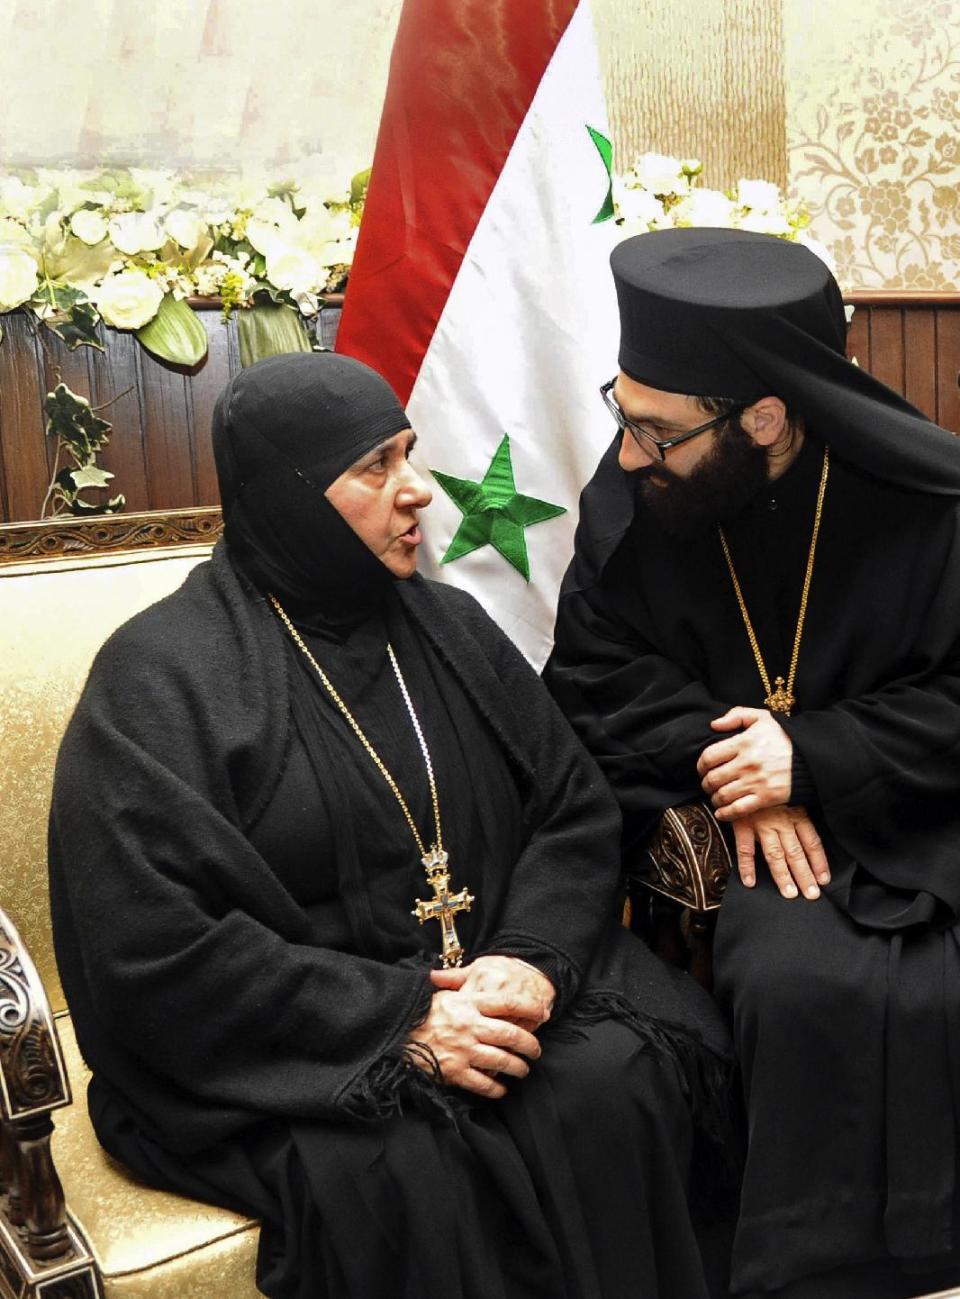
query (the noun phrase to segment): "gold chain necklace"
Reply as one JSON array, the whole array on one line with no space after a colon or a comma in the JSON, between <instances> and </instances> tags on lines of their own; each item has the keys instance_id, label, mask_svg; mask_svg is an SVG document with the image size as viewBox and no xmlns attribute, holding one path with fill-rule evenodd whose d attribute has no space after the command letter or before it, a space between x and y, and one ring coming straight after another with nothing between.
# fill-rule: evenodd
<instances>
[{"instance_id":1,"label":"gold chain necklace","mask_svg":"<svg viewBox=\"0 0 960 1299\"><path fill-rule=\"evenodd\" d=\"M814 566L815 556L829 471L829 449L825 446L812 535L809 551L792 654L787 679L779 675L772 690L769 678L734 566L728 543L722 527L717 528L750 644L766 695L764 703L769 710L789 716L796 703L794 688L801 642Z\"/></svg>"},{"instance_id":2,"label":"gold chain necklace","mask_svg":"<svg viewBox=\"0 0 960 1299\"><path fill-rule=\"evenodd\" d=\"M291 637L313 667L337 707L378 769L397 800L414 838L434 897L425 901L416 898L413 914L421 924L435 919L441 924L442 943L441 960L444 968L461 965L464 953L455 929L454 916L460 912L469 912L475 899L465 888L452 895L450 891L449 857L443 846L438 794L429 749L392 646L388 641L386 648L424 758L431 797L435 829L435 840L428 850L424 844L408 805L395 780L345 703L274 595L270 592L268 599Z\"/></svg>"}]
</instances>

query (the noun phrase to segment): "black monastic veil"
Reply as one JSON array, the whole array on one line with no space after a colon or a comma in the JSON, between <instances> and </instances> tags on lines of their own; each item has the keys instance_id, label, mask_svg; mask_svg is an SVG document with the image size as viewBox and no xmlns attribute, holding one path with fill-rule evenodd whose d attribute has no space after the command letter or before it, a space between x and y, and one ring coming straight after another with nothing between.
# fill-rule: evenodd
<instances>
[{"instance_id":1,"label":"black monastic veil","mask_svg":"<svg viewBox=\"0 0 960 1299\"><path fill-rule=\"evenodd\" d=\"M542 1299L707 1299L707 1282L687 1204L692 1160L722 1137L729 1091L727 1034L710 1000L618 926L619 816L599 773L522 657L467 595L415 578L394 582L325 500L323 489L360 455L407 426L402 410L378 376L346 358L317 356L266 361L235 379L218 407L216 435L228 537L177 593L128 623L101 651L60 753L51 826L51 885L58 956L82 1051L93 1069L90 1109L103 1144L149 1182L255 1214L263 1221L257 1282L266 1295L288 1297ZM267 604L265 590L275 591L402 786L425 838L431 825L424 765L384 649L393 643L433 756L455 887L467 886L478 902L457 924L470 956L495 951L519 956L547 973L559 995L540 1061L503 1101L485 1102L432 1081L404 1048L429 1003L438 935L409 914L426 881L397 802Z\"/></svg>"}]
</instances>

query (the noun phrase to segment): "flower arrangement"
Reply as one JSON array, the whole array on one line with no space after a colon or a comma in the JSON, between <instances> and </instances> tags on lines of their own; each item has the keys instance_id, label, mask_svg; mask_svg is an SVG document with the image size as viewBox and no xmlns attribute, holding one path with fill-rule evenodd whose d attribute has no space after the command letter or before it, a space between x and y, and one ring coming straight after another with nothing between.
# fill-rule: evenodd
<instances>
[{"instance_id":1,"label":"flower arrangement","mask_svg":"<svg viewBox=\"0 0 960 1299\"><path fill-rule=\"evenodd\" d=\"M73 348L85 345L100 347L97 324L134 332L149 352L176 364L195 366L207 352L206 334L188 302L192 298L219 298L225 316L242 307L240 347L245 363L276 350L310 349L301 319L317 314L323 295L343 286L353 257L369 172L355 176L348 192L331 196L314 187L289 181L271 184L261 177L196 181L172 172L133 169L96 172L46 171L0 176L0 313L25 308Z\"/></svg>"},{"instance_id":2,"label":"flower arrangement","mask_svg":"<svg viewBox=\"0 0 960 1299\"><path fill-rule=\"evenodd\" d=\"M740 179L735 189L725 192L700 186L702 163L695 159L684 160L655 153L639 155L628 171L613 177L615 220L624 238L647 231L686 226L705 226L735 228L773 235L806 245L835 270L826 248L809 235L810 217L801 204L788 204L775 183L757 179Z\"/></svg>"}]
</instances>

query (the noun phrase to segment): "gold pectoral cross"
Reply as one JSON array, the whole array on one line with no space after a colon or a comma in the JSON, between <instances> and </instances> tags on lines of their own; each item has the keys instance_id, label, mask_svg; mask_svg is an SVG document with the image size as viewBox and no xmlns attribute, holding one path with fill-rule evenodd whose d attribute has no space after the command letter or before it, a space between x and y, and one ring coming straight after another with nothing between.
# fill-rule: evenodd
<instances>
[{"instance_id":1,"label":"gold pectoral cross","mask_svg":"<svg viewBox=\"0 0 960 1299\"><path fill-rule=\"evenodd\" d=\"M447 868L448 854L433 845L428 854L421 859L427 874L427 879L434 892L434 898L424 901L416 898L416 907L412 913L422 925L429 920L438 920L441 926L442 940L441 962L444 968L460 965L464 954L455 929L454 917L457 912L469 912L475 898L464 888L454 895L449 892L450 876Z\"/></svg>"},{"instance_id":2,"label":"gold pectoral cross","mask_svg":"<svg viewBox=\"0 0 960 1299\"><path fill-rule=\"evenodd\" d=\"M765 705L771 712L780 713L790 716L793 708L796 703L796 698L785 686L784 678L778 676L775 680L775 690L767 696L764 701Z\"/></svg>"}]
</instances>

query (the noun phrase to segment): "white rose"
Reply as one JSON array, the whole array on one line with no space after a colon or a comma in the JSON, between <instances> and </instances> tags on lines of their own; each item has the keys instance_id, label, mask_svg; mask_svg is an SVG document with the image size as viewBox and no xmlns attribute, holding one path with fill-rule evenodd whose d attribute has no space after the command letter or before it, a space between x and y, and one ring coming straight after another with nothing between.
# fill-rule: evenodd
<instances>
[{"instance_id":1,"label":"white rose","mask_svg":"<svg viewBox=\"0 0 960 1299\"><path fill-rule=\"evenodd\" d=\"M156 314L164 295L160 286L143 272L135 269L129 269L104 279L96 292L95 301L101 315L107 324L120 329L138 329L150 321Z\"/></svg>"},{"instance_id":2,"label":"white rose","mask_svg":"<svg viewBox=\"0 0 960 1299\"><path fill-rule=\"evenodd\" d=\"M776 184L762 180L741 178L738 182L737 189L737 201L740 206L759 212L776 212L780 205L781 198L779 188Z\"/></svg>"},{"instance_id":3,"label":"white rose","mask_svg":"<svg viewBox=\"0 0 960 1299\"><path fill-rule=\"evenodd\" d=\"M107 236L108 230L107 222L100 212L87 209L81 209L74 212L70 219L70 226L73 233L86 244L93 246L100 243Z\"/></svg>"},{"instance_id":4,"label":"white rose","mask_svg":"<svg viewBox=\"0 0 960 1299\"><path fill-rule=\"evenodd\" d=\"M109 224L109 233L111 241L119 251L129 256L145 251L158 249L164 242L165 236L154 216L150 213L128 212L114 217Z\"/></svg>"},{"instance_id":5,"label":"white rose","mask_svg":"<svg viewBox=\"0 0 960 1299\"><path fill-rule=\"evenodd\" d=\"M0 312L6 312L14 309L33 296L39 281L37 264L33 258L20 247L0 247Z\"/></svg>"},{"instance_id":6,"label":"white rose","mask_svg":"<svg viewBox=\"0 0 960 1299\"><path fill-rule=\"evenodd\" d=\"M615 185L614 195L619 215L632 226L639 225L648 229L663 217L663 205L649 190L628 187L624 185Z\"/></svg>"},{"instance_id":7,"label":"white rose","mask_svg":"<svg viewBox=\"0 0 960 1299\"><path fill-rule=\"evenodd\" d=\"M689 195L681 201L672 212L677 225L724 227L731 226L734 206L731 200L720 191L709 189L693 189Z\"/></svg>"},{"instance_id":8,"label":"white rose","mask_svg":"<svg viewBox=\"0 0 960 1299\"><path fill-rule=\"evenodd\" d=\"M165 228L168 233L182 249L192 249L196 247L207 232L207 225L195 212L182 210L174 210L169 213L165 220Z\"/></svg>"},{"instance_id":9,"label":"white rose","mask_svg":"<svg viewBox=\"0 0 960 1299\"><path fill-rule=\"evenodd\" d=\"M351 266L356 246L356 236L351 239L329 241L320 251L318 256L319 264L326 268L343 265Z\"/></svg>"},{"instance_id":10,"label":"white rose","mask_svg":"<svg viewBox=\"0 0 960 1299\"><path fill-rule=\"evenodd\" d=\"M746 231L777 236L788 236L792 234L792 228L788 220L783 216L774 212L749 212L738 221L738 227Z\"/></svg>"},{"instance_id":11,"label":"white rose","mask_svg":"<svg viewBox=\"0 0 960 1299\"><path fill-rule=\"evenodd\" d=\"M685 194L689 187L688 178L683 174L681 161L675 157L653 153L645 153L637 158L633 169L641 185L652 193L658 195Z\"/></svg>"},{"instance_id":12,"label":"white rose","mask_svg":"<svg viewBox=\"0 0 960 1299\"><path fill-rule=\"evenodd\" d=\"M288 290L295 294L314 292L320 291L326 278L316 259L306 250L295 247L278 244L267 255L267 277L276 288Z\"/></svg>"}]
</instances>

